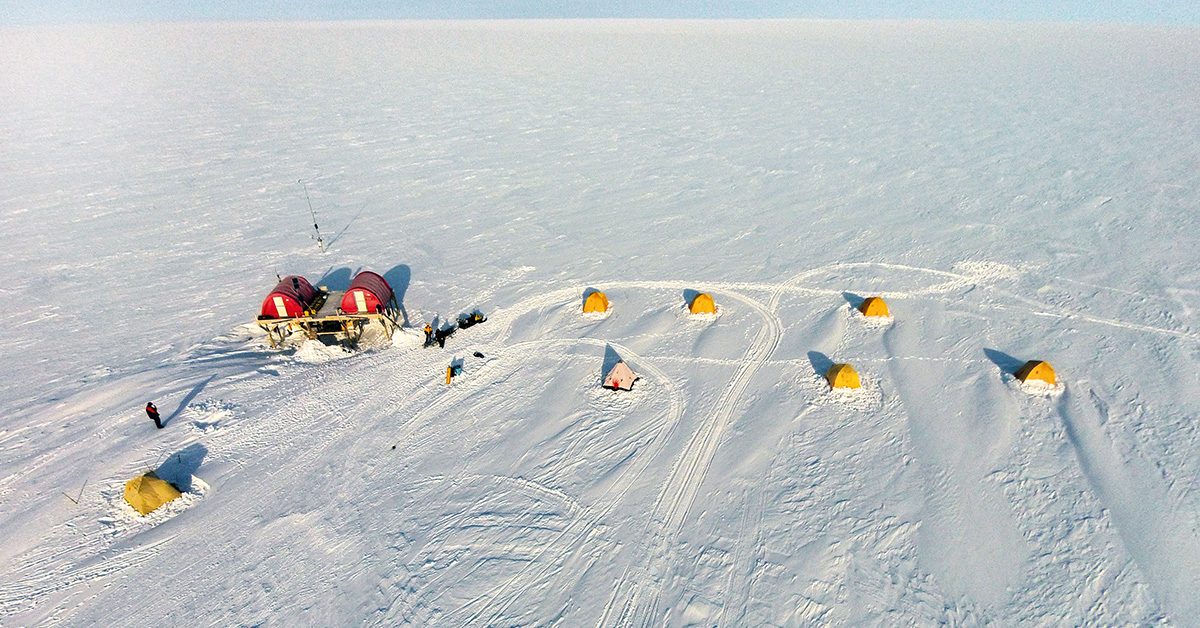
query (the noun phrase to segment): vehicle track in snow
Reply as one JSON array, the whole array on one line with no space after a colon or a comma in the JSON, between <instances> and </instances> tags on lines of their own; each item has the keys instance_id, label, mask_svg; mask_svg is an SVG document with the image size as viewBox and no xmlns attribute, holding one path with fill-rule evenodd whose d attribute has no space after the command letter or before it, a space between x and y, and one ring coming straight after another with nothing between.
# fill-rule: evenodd
<instances>
[{"instance_id":1,"label":"vehicle track in snow","mask_svg":"<svg viewBox=\"0 0 1200 628\"><path fill-rule=\"evenodd\" d=\"M713 412L698 427L677 459L652 507L647 534L638 545L637 566L625 569L597 624L602 627L612 625L648 625L656 615L666 578L666 572L675 559L678 551L675 545L688 513L706 476L716 450L740 400L742 394L757 371L769 358L777 347L782 336L782 323L775 311L786 283L775 288L768 305L763 305L752 299L733 292L723 292L720 296L731 297L755 309L763 319L764 325L744 354L740 367L719 399Z\"/></svg>"},{"instance_id":2,"label":"vehicle track in snow","mask_svg":"<svg viewBox=\"0 0 1200 628\"><path fill-rule=\"evenodd\" d=\"M589 338L531 341L490 349L499 356L519 355L531 347L566 346L583 343L598 346L610 345L639 370L649 373L658 382L668 383L673 395L666 432L660 431L646 448L638 453L638 463L627 466L596 507L587 509L584 516L568 527L546 548L546 552L559 551L558 558L548 558L541 552L526 565L526 570L541 565L538 577L530 578L522 572L495 589L468 602L461 610L475 606L480 608L467 617L463 625L478 624L488 614L487 623L495 621L534 583L542 583L567 556L579 553L580 545L574 540L582 538L619 504L647 467L659 454L682 417L684 403L681 391L667 375L627 348L618 344ZM755 286L773 291L770 307L742 295L731 292L721 294L747 304L757 311L766 323L741 361L735 362L739 367L732 384L722 395L717 411L699 430L688 450L690 454L677 461L666 489L662 490L655 504L655 518L675 538L706 474L724 428L728 426L737 403L753 375L769 358L777 346L782 333L782 324L774 310L783 294L793 287L794 282L812 272L808 271L783 284ZM508 338L516 320L534 311L556 307L569 308L572 297L583 292L572 288L535 295L493 314L495 340ZM597 289L629 288L686 290L698 286L693 282L667 281L598 282ZM420 428L422 416L436 416L444 408L460 400L466 393L460 393L440 399L404 425L406 434ZM497 599L506 599L498 607L489 602ZM653 595L655 606L661 593L659 588ZM477 377L482 382L491 380L487 377ZM555 549L565 544L566 552Z\"/></svg>"}]
</instances>

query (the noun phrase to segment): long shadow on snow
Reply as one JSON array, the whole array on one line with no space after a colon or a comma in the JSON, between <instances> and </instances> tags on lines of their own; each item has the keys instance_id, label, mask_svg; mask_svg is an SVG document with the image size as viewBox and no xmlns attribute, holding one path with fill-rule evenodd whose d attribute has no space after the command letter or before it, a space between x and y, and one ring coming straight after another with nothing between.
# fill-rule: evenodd
<instances>
[{"instance_id":1,"label":"long shadow on snow","mask_svg":"<svg viewBox=\"0 0 1200 628\"><path fill-rule=\"evenodd\" d=\"M215 374L208 377L195 386L179 404L177 408L163 421L163 425L167 425L177 417L187 406L204 388L208 384L217 376Z\"/></svg>"},{"instance_id":2,"label":"long shadow on snow","mask_svg":"<svg viewBox=\"0 0 1200 628\"><path fill-rule=\"evenodd\" d=\"M192 478L208 451L201 443L194 443L170 456L155 471L155 475L173 485L182 492L188 492L192 490Z\"/></svg>"},{"instance_id":3,"label":"long shadow on snow","mask_svg":"<svg viewBox=\"0 0 1200 628\"><path fill-rule=\"evenodd\" d=\"M819 376L824 376L833 365L834 363L829 357L822 353L817 351L809 351L807 355L814 370Z\"/></svg>"},{"instance_id":4,"label":"long shadow on snow","mask_svg":"<svg viewBox=\"0 0 1200 628\"><path fill-rule=\"evenodd\" d=\"M345 227L326 243L326 250L332 247L346 232L350 227L363 213L368 204L364 202L355 216L347 223Z\"/></svg>"},{"instance_id":5,"label":"long shadow on snow","mask_svg":"<svg viewBox=\"0 0 1200 628\"><path fill-rule=\"evenodd\" d=\"M331 266L315 284L317 286L323 286L330 290L338 290L343 291L349 288L354 273L347 267L339 268L335 269Z\"/></svg>"},{"instance_id":6,"label":"long shadow on snow","mask_svg":"<svg viewBox=\"0 0 1200 628\"><path fill-rule=\"evenodd\" d=\"M404 264L400 264L387 271L383 276L392 289L403 318L402 324L409 327L409 321L404 302L405 295L411 280L411 270L409 266Z\"/></svg>"},{"instance_id":7,"label":"long shadow on snow","mask_svg":"<svg viewBox=\"0 0 1200 628\"><path fill-rule=\"evenodd\" d=\"M847 292L843 292L842 295L852 308L857 309L860 307L865 300L865 298L853 293Z\"/></svg>"},{"instance_id":8,"label":"long shadow on snow","mask_svg":"<svg viewBox=\"0 0 1200 628\"><path fill-rule=\"evenodd\" d=\"M997 350L985 348L983 351L989 360L998 366L1005 373L1013 374L1023 366L1024 361Z\"/></svg>"},{"instance_id":9,"label":"long shadow on snow","mask_svg":"<svg viewBox=\"0 0 1200 628\"><path fill-rule=\"evenodd\" d=\"M612 347L611 345L605 344L605 353L599 376L602 384L609 371L619 362L623 360Z\"/></svg>"}]
</instances>

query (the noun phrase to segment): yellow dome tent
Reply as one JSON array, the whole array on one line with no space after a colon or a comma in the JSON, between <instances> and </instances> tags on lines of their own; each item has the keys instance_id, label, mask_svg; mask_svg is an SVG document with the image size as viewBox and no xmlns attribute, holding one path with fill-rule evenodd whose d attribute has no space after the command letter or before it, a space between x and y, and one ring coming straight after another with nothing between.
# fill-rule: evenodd
<instances>
[{"instance_id":1,"label":"yellow dome tent","mask_svg":"<svg viewBox=\"0 0 1200 628\"><path fill-rule=\"evenodd\" d=\"M181 496L180 492L172 485L157 477L153 471L149 471L144 475L130 480L126 483L124 495L127 502L136 510L143 515L148 514L164 504Z\"/></svg>"},{"instance_id":2,"label":"yellow dome tent","mask_svg":"<svg viewBox=\"0 0 1200 628\"><path fill-rule=\"evenodd\" d=\"M865 299L858 309L864 316L875 317L875 316L884 317L891 316L887 304L879 297L870 297Z\"/></svg>"},{"instance_id":3,"label":"yellow dome tent","mask_svg":"<svg viewBox=\"0 0 1200 628\"><path fill-rule=\"evenodd\" d=\"M1027 361L1014 375L1022 382L1033 380L1041 381L1051 385L1056 385L1056 378L1054 370L1047 362L1035 360Z\"/></svg>"},{"instance_id":4,"label":"yellow dome tent","mask_svg":"<svg viewBox=\"0 0 1200 628\"><path fill-rule=\"evenodd\" d=\"M583 313L603 313L608 310L609 304L607 299L604 293L597 291L587 296L583 308Z\"/></svg>"},{"instance_id":5,"label":"yellow dome tent","mask_svg":"<svg viewBox=\"0 0 1200 628\"><path fill-rule=\"evenodd\" d=\"M712 295L705 293L700 293L694 297L689 307L691 314L716 314L716 308Z\"/></svg>"},{"instance_id":6,"label":"yellow dome tent","mask_svg":"<svg viewBox=\"0 0 1200 628\"><path fill-rule=\"evenodd\" d=\"M832 388L858 388L861 386L858 374L852 366L848 364L835 364L828 369L825 376Z\"/></svg>"}]
</instances>

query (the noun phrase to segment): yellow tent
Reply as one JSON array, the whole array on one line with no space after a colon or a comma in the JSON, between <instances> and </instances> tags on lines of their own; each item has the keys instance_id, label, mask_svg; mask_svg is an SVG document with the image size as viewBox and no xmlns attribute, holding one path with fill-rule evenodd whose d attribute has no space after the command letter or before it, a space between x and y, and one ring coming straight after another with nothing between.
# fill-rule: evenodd
<instances>
[{"instance_id":1,"label":"yellow tent","mask_svg":"<svg viewBox=\"0 0 1200 628\"><path fill-rule=\"evenodd\" d=\"M870 297L865 299L858 309L865 316L877 316L884 317L891 316L887 304L879 297Z\"/></svg>"},{"instance_id":2,"label":"yellow tent","mask_svg":"<svg viewBox=\"0 0 1200 628\"><path fill-rule=\"evenodd\" d=\"M828 369L825 376L832 388L858 388L861 386L858 374L852 366L848 364L835 364Z\"/></svg>"},{"instance_id":3,"label":"yellow tent","mask_svg":"<svg viewBox=\"0 0 1200 628\"><path fill-rule=\"evenodd\" d=\"M583 308L583 313L592 313L590 312L602 313L607 311L609 304L607 299L604 293L597 291L587 296Z\"/></svg>"},{"instance_id":4,"label":"yellow tent","mask_svg":"<svg viewBox=\"0 0 1200 628\"><path fill-rule=\"evenodd\" d=\"M712 295L705 293L701 293L695 296L690 306L690 314L716 314L716 308Z\"/></svg>"},{"instance_id":5,"label":"yellow tent","mask_svg":"<svg viewBox=\"0 0 1200 628\"><path fill-rule=\"evenodd\" d=\"M153 471L149 471L144 475L126 482L124 496L127 502L136 510L143 515L148 514L168 502L181 496L180 492L173 486L155 475Z\"/></svg>"},{"instance_id":6,"label":"yellow tent","mask_svg":"<svg viewBox=\"0 0 1200 628\"><path fill-rule=\"evenodd\" d=\"M1032 380L1037 380L1052 385L1056 384L1056 379L1054 369L1048 363L1043 361L1032 360L1027 362L1017 371L1015 375L1020 381L1025 382Z\"/></svg>"}]
</instances>

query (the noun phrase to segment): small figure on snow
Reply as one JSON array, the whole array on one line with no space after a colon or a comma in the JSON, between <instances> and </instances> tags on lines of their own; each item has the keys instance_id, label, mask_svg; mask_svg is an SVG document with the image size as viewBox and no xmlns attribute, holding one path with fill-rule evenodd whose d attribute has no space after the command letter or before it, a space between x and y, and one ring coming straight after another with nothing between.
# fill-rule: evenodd
<instances>
[{"instance_id":1,"label":"small figure on snow","mask_svg":"<svg viewBox=\"0 0 1200 628\"><path fill-rule=\"evenodd\" d=\"M424 326L425 340L424 346L429 346L433 344L433 327L428 323Z\"/></svg>"},{"instance_id":2,"label":"small figure on snow","mask_svg":"<svg viewBox=\"0 0 1200 628\"><path fill-rule=\"evenodd\" d=\"M454 325L449 327L437 330L435 334L435 338L440 347L444 348L446 338L453 334L457 328Z\"/></svg>"},{"instance_id":3,"label":"small figure on snow","mask_svg":"<svg viewBox=\"0 0 1200 628\"><path fill-rule=\"evenodd\" d=\"M154 422L157 428L161 429L164 427L161 422L159 413L154 403L152 402L148 402L145 408L147 414Z\"/></svg>"}]
</instances>

